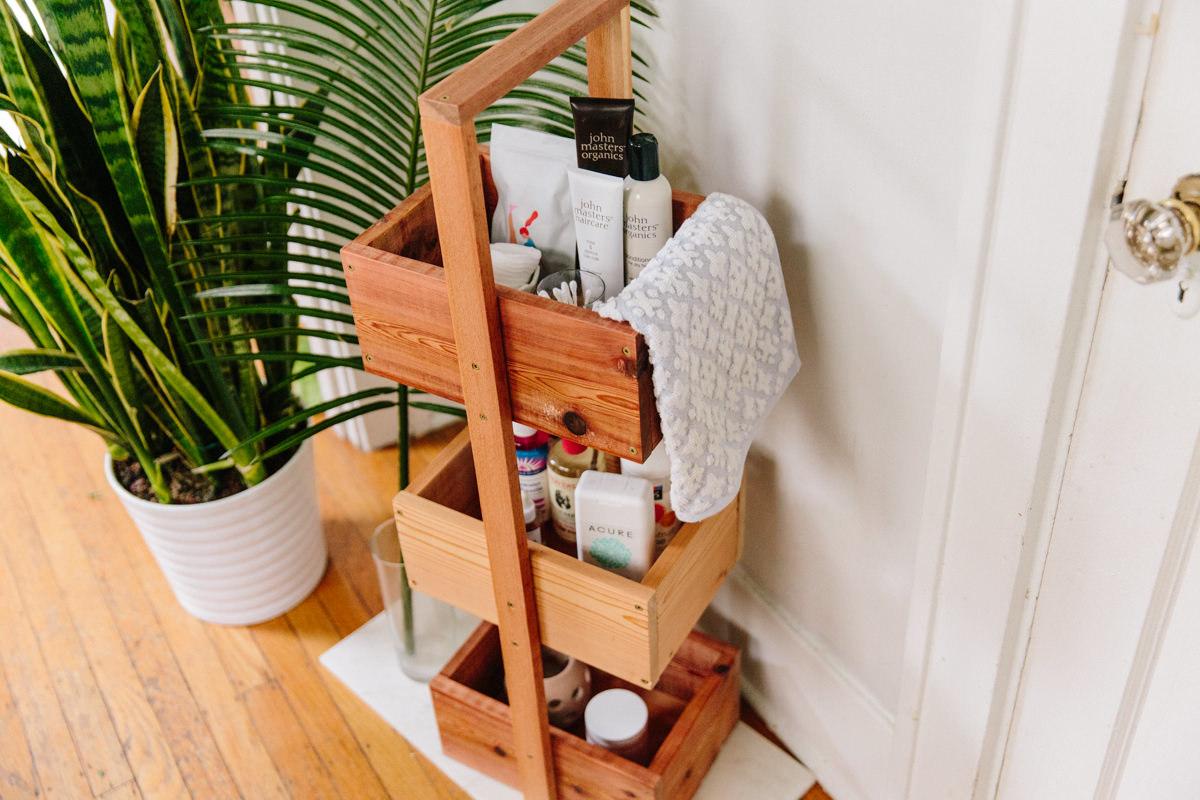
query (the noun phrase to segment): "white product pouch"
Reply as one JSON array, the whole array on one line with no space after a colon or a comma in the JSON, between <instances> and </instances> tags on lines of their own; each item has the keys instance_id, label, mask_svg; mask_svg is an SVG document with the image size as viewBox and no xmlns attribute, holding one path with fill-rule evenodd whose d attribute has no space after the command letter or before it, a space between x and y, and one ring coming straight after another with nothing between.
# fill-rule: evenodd
<instances>
[{"instance_id":1,"label":"white product pouch","mask_svg":"<svg viewBox=\"0 0 1200 800\"><path fill-rule=\"evenodd\" d=\"M498 203L492 219L491 242L535 246L542 254L542 273L547 274L575 267L576 240L567 175L567 169L576 163L574 140L534 130L494 124L491 129L490 151L492 176L498 192Z\"/></svg>"}]
</instances>

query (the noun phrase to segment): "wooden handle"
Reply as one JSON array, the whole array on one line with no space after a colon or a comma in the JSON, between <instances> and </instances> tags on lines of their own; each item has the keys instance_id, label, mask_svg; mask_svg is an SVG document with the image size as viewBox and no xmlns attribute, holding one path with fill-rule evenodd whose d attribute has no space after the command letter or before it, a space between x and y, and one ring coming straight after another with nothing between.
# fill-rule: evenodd
<instances>
[{"instance_id":1,"label":"wooden handle","mask_svg":"<svg viewBox=\"0 0 1200 800\"><path fill-rule=\"evenodd\" d=\"M628 0L561 0L554 5L421 95L420 104L422 115L435 114L445 121L457 125L472 121L474 117L575 43L603 25L605 31L602 35L616 47L625 47L625 63L630 64L628 33L614 36L616 25L610 21L615 17L624 17L624 31L628 32L629 9ZM625 78L630 88L625 92L604 96L632 97L631 69L627 69ZM599 96L592 86L592 50L589 45L589 92ZM607 61L602 66L607 74L613 69ZM616 87L606 82L600 85L607 91Z\"/></svg>"},{"instance_id":2,"label":"wooden handle","mask_svg":"<svg viewBox=\"0 0 1200 800\"><path fill-rule=\"evenodd\" d=\"M552 800L557 795L544 690L540 635L511 428L511 404L499 312L492 268L474 117L584 36L588 37L589 91L631 97L632 83L628 0L562 0L420 96L422 125L468 421L493 585L518 766L525 797Z\"/></svg>"}]
</instances>

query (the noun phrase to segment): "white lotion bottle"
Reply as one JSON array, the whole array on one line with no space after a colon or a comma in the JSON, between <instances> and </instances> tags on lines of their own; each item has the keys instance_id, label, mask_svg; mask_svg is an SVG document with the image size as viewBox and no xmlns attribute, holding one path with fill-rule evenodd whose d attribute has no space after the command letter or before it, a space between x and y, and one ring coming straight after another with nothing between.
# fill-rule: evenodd
<instances>
[{"instance_id":1,"label":"white lotion bottle","mask_svg":"<svg viewBox=\"0 0 1200 800\"><path fill-rule=\"evenodd\" d=\"M627 284L636 278L645 266L665 245L672 235L672 191L669 181L660 173L657 141L652 133L638 133L631 137L627 150L631 171L625 182L624 194L625 246L625 280Z\"/></svg>"}]
</instances>

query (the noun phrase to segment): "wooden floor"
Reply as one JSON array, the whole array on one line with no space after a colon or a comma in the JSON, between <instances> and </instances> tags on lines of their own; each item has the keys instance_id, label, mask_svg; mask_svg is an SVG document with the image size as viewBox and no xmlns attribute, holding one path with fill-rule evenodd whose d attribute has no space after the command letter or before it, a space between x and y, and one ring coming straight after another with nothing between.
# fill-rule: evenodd
<instances>
[{"instance_id":1,"label":"wooden floor","mask_svg":"<svg viewBox=\"0 0 1200 800\"><path fill-rule=\"evenodd\" d=\"M81 429L0 406L0 704L0 798L247 798L298 797L385 798L463 798L464 794L316 662L319 655L383 608L365 538L387 514L396 483L395 451L363 455L328 433L316 437L320 503L332 560L318 590L285 617L250 628L217 627L199 622L181 610L143 542L104 482L100 439ZM418 470L449 438L449 433L426 438L413 448L413 467ZM0 321L0 351L27 345L19 332ZM826 798L817 787L804 800Z\"/></svg>"}]
</instances>

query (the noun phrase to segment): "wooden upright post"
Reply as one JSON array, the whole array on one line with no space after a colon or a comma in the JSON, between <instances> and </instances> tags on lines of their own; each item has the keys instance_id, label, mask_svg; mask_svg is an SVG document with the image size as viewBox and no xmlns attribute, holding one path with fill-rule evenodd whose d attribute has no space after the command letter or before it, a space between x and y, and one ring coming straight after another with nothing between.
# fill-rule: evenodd
<instances>
[{"instance_id":1,"label":"wooden upright post","mask_svg":"<svg viewBox=\"0 0 1200 800\"><path fill-rule=\"evenodd\" d=\"M631 18L629 5L625 5L619 12L611 16L589 33L586 39L586 49L589 94L595 97L632 98Z\"/></svg>"},{"instance_id":2,"label":"wooden upright post","mask_svg":"<svg viewBox=\"0 0 1200 800\"><path fill-rule=\"evenodd\" d=\"M510 403L498 308L491 264L477 145L473 120L459 126L426 116L422 121L448 289L470 435L487 538L487 547L501 635L506 684L513 715L515 752L526 798L549 799L556 797L540 651L540 639L513 442Z\"/></svg>"},{"instance_id":3,"label":"wooden upright post","mask_svg":"<svg viewBox=\"0 0 1200 800\"><path fill-rule=\"evenodd\" d=\"M544 691L538 620L516 468L503 340L489 248L489 227L485 209L474 117L583 36L588 37L589 91L610 96L632 97L628 0L562 0L421 96L422 125L457 352L487 544L519 773L526 798L554 800L556 788Z\"/></svg>"}]
</instances>

